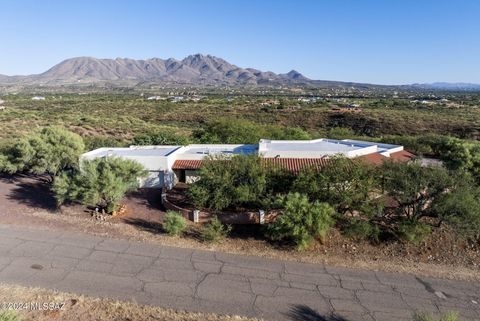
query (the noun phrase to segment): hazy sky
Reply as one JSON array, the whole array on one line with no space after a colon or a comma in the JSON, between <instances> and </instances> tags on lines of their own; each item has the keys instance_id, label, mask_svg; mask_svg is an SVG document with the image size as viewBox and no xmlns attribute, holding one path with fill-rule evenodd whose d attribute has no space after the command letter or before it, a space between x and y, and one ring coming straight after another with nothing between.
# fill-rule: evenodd
<instances>
[{"instance_id":1,"label":"hazy sky","mask_svg":"<svg viewBox=\"0 0 480 321\"><path fill-rule=\"evenodd\" d=\"M174 1L146 0L79 0L75 1L59 0L0 0L0 74L10 75L40 73L64 59L77 56L92 56L100 58L127 57L141 59L154 57L167 58L181 58L194 53L213 54L239 66L284 73L294 68L312 79L336 80L391 84L440 81L480 83L480 0L331 0L327 1L237 0L178 0Z\"/></svg>"}]
</instances>

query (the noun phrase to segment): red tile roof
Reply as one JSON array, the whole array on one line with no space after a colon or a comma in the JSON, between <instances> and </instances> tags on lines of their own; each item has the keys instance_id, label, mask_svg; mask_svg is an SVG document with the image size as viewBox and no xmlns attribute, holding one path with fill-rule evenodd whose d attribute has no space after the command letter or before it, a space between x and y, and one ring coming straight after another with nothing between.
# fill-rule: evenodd
<instances>
[{"instance_id":1,"label":"red tile roof","mask_svg":"<svg viewBox=\"0 0 480 321\"><path fill-rule=\"evenodd\" d=\"M263 160L266 165L277 166L282 169L288 170L296 173L300 172L303 168L310 167L317 169L321 169L327 165L329 161L328 159L316 158L264 158Z\"/></svg>"},{"instance_id":2,"label":"red tile roof","mask_svg":"<svg viewBox=\"0 0 480 321\"><path fill-rule=\"evenodd\" d=\"M375 165L380 165L385 161L390 159L378 153L372 153L374 154L363 155L365 156L360 156L359 159L364 160L368 163Z\"/></svg>"},{"instance_id":3,"label":"red tile roof","mask_svg":"<svg viewBox=\"0 0 480 321\"><path fill-rule=\"evenodd\" d=\"M376 165L380 165L385 161L389 160L393 161L406 162L413 160L415 156L415 155L407 151L403 150L402 151L391 153L389 158L378 153L376 153L365 155L358 158L365 160L369 163Z\"/></svg>"},{"instance_id":4,"label":"red tile roof","mask_svg":"<svg viewBox=\"0 0 480 321\"><path fill-rule=\"evenodd\" d=\"M392 153L390 155L390 159L391 157L394 161L395 160L403 162L407 162L413 160L415 157L415 155L405 150L403 150L398 152Z\"/></svg>"},{"instance_id":5,"label":"red tile roof","mask_svg":"<svg viewBox=\"0 0 480 321\"><path fill-rule=\"evenodd\" d=\"M200 168L202 164L202 160L176 160L173 165L172 168L173 169L188 169L193 170L198 169Z\"/></svg>"},{"instance_id":6,"label":"red tile roof","mask_svg":"<svg viewBox=\"0 0 480 321\"><path fill-rule=\"evenodd\" d=\"M306 167L314 167L319 169L323 167L327 164L328 160L327 159L311 158L263 158L262 161L265 165L271 165L294 172L298 172L302 169ZM192 170L199 169L202 164L202 160L176 160L173 165L171 169L188 169Z\"/></svg>"}]
</instances>

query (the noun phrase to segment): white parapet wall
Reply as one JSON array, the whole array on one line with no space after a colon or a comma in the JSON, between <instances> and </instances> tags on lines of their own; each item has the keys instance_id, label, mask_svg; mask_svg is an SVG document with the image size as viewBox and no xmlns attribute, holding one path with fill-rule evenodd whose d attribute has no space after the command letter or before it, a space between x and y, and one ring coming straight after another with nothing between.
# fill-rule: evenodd
<instances>
[{"instance_id":1,"label":"white parapet wall","mask_svg":"<svg viewBox=\"0 0 480 321\"><path fill-rule=\"evenodd\" d=\"M81 156L80 160L90 160L102 157L117 157L132 160L137 162L144 166L149 173L147 177L139 180L139 184L141 188L160 188L164 187L171 188L174 184L174 174L171 168L174 161L174 152L181 147L179 146L132 146L124 148L100 148L86 153Z\"/></svg>"}]
</instances>

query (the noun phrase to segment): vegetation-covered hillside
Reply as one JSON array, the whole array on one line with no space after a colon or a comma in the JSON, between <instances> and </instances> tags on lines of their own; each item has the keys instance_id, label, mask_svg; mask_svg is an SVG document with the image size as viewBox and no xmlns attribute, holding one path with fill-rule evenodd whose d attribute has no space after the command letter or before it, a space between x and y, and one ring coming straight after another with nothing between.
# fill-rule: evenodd
<instances>
[{"instance_id":1,"label":"vegetation-covered hillside","mask_svg":"<svg viewBox=\"0 0 480 321\"><path fill-rule=\"evenodd\" d=\"M318 96L241 94L229 95L230 94L189 95L177 92L164 92L158 95L158 100L148 98L157 94L142 95L138 94L45 94L45 100L36 101L31 99L33 95L7 95L2 97L6 109L0 111L0 138L17 137L21 134L46 125L62 125L86 137L111 138L123 144L128 143L138 134L160 131L164 131L194 139L192 134L209 122L221 119L241 119L250 121L256 124L301 128L313 137L325 136L333 129L332 136L336 134L366 136L377 138L388 135L418 135L432 133L455 136L466 139L475 139L479 137L480 129L480 95L470 94L439 94L435 96L419 93L400 96L383 97L383 94L373 95L326 95ZM173 102L173 96L180 97L178 102ZM341 127L350 129L346 133Z\"/></svg>"}]
</instances>

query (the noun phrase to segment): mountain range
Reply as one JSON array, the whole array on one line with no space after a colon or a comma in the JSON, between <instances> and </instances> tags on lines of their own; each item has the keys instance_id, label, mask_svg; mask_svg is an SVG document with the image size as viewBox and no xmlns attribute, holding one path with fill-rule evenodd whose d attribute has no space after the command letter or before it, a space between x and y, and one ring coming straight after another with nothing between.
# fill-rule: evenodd
<instances>
[{"instance_id":1,"label":"mountain range","mask_svg":"<svg viewBox=\"0 0 480 321\"><path fill-rule=\"evenodd\" d=\"M51 86L76 85L89 85L108 84L126 86L131 86L155 84L167 85L218 86L301 86L368 89L375 88L394 88L399 87L407 89L434 90L480 90L480 85L461 83L444 83L418 84L399 86L387 86L347 82L319 80L312 80L294 70L284 74L278 74L268 71L262 71L252 68L242 68L230 63L223 59L210 55L195 54L179 60L173 58L165 59L155 58L144 60L138 60L126 58L108 59L101 59L90 57L78 57L65 60L40 74L24 76L12 76L0 75L0 85Z\"/></svg>"},{"instance_id":2,"label":"mountain range","mask_svg":"<svg viewBox=\"0 0 480 321\"><path fill-rule=\"evenodd\" d=\"M88 83L127 83L136 84L150 82L168 84L213 85L237 85L306 84L313 81L294 70L284 74L278 74L271 72L265 72L251 68L242 68L232 64L220 58L209 55L195 54L179 60L173 58L165 59L155 58L144 60L137 60L125 58L109 59L99 59L91 57L80 57L68 59L54 66L45 72L40 74L25 76L10 76L0 75L0 83L7 84L17 83L43 85L54 85Z\"/></svg>"}]
</instances>

